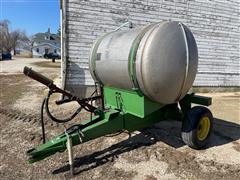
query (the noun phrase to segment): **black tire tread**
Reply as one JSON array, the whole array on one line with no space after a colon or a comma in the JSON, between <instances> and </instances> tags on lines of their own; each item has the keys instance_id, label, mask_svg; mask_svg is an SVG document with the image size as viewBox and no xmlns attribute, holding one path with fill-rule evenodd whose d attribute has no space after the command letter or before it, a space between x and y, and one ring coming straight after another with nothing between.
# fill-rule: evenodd
<instances>
[{"instance_id":1,"label":"black tire tread","mask_svg":"<svg viewBox=\"0 0 240 180\"><path fill-rule=\"evenodd\" d=\"M211 112L208 108L201 106L195 106L188 112L184 118L182 126L182 132L181 134L183 142L186 144L190 147L196 149L200 149L204 147L207 143L211 134L213 117ZM197 132L197 126L199 122L199 120L204 116L208 116L210 120L210 128L209 133L207 137L204 141L199 141L196 134Z\"/></svg>"}]
</instances>

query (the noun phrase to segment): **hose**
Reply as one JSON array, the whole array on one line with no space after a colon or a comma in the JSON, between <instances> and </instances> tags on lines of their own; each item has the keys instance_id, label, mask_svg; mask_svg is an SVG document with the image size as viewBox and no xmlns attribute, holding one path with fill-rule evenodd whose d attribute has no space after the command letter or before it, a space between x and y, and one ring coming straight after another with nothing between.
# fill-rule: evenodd
<instances>
[{"instance_id":1,"label":"hose","mask_svg":"<svg viewBox=\"0 0 240 180\"><path fill-rule=\"evenodd\" d=\"M82 109L82 107L80 107L73 113L71 117L64 119L59 119L55 117L50 113L49 108L49 99L50 97L53 93L49 91L48 95L45 97L42 103L41 108L40 116L41 122L42 133L43 145L46 141L45 129L44 118L44 105L45 107L46 112L50 119L58 123L64 123L69 121L73 119Z\"/></svg>"},{"instance_id":2,"label":"hose","mask_svg":"<svg viewBox=\"0 0 240 180\"><path fill-rule=\"evenodd\" d=\"M46 112L50 119L54 121L54 122L61 123L65 123L72 120L72 119L76 117L76 115L80 113L82 109L82 106L79 107L70 117L63 119L59 119L55 117L50 113L49 106L49 100L51 95L55 93L50 91L49 92L46 98L45 99L45 108Z\"/></svg>"},{"instance_id":3,"label":"hose","mask_svg":"<svg viewBox=\"0 0 240 180\"><path fill-rule=\"evenodd\" d=\"M44 99L41 106L41 123L42 131L43 145L46 141L45 134L44 119L43 112L44 114L43 110L44 112L44 107L46 100L46 98L44 98Z\"/></svg>"},{"instance_id":4,"label":"hose","mask_svg":"<svg viewBox=\"0 0 240 180\"><path fill-rule=\"evenodd\" d=\"M74 118L80 113L82 109L84 109L88 111L90 111L89 107L81 106L81 103L80 106L70 117L63 119L59 119L53 116L50 111L49 108L49 100L51 95L58 92L54 92L50 90L49 90L48 94L44 99L41 106L41 116L40 114L41 122L42 133L43 145L46 141L45 129L44 120L44 107L45 105L45 109L46 113L51 120L58 123L65 123L72 120ZM95 91L91 94L90 98L91 97L96 93L97 93L97 89L95 89ZM66 102L70 102L73 100L70 100ZM92 99L91 101L91 106L92 104Z\"/></svg>"}]
</instances>

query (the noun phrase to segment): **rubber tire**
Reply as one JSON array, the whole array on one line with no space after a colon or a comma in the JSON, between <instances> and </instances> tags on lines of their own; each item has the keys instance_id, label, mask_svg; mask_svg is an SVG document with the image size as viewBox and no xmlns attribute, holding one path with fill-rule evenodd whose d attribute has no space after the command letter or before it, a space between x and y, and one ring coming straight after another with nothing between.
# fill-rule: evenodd
<instances>
[{"instance_id":1,"label":"rubber tire","mask_svg":"<svg viewBox=\"0 0 240 180\"><path fill-rule=\"evenodd\" d=\"M182 132L181 134L183 142L190 147L196 149L200 149L206 146L210 138L211 133L213 125L213 116L211 112L208 108L201 106L195 106L188 112L186 114L183 121L182 126ZM198 126L199 123L201 118L206 116L209 118L210 122L210 126L209 131L207 136L203 141L199 140L197 136Z\"/></svg>"}]
</instances>

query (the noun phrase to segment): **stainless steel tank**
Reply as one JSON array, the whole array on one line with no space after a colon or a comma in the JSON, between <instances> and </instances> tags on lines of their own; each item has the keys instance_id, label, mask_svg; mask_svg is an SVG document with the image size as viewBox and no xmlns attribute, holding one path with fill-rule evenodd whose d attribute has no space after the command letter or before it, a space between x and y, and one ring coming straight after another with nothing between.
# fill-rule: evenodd
<instances>
[{"instance_id":1,"label":"stainless steel tank","mask_svg":"<svg viewBox=\"0 0 240 180\"><path fill-rule=\"evenodd\" d=\"M196 76L198 61L198 54L196 42L190 30L184 25L178 22L162 22L141 28L124 31L119 31L111 32L99 38L93 46L89 62L90 70L91 74L95 81L100 82L106 86L107 86L130 90L139 90L146 96L152 100L164 104L170 104L178 101L185 96L191 87Z\"/></svg>"}]
</instances>

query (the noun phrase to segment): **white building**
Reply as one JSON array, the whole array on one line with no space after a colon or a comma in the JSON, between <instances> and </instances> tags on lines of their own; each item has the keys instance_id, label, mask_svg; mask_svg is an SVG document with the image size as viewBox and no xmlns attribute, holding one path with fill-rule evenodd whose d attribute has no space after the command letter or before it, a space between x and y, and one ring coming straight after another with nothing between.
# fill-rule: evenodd
<instances>
[{"instance_id":1,"label":"white building","mask_svg":"<svg viewBox=\"0 0 240 180\"><path fill-rule=\"evenodd\" d=\"M129 21L133 23L133 27L141 27L153 23L160 22L165 20L172 21L179 21L187 25L194 34L198 47L199 60L198 71L194 84L195 87L230 88L240 87L240 55L239 51L240 47L240 12L239 10L240 4L239 0L169 0L122 0L118 1L114 0L91 0L87 1L69 0L63 0L62 10L63 40L62 75L63 82L62 86L67 90L74 91L78 94L83 91L83 87L93 86L94 82L89 72L88 61L91 47L97 38L107 33L112 31L118 27L124 22Z\"/></svg>"},{"instance_id":2,"label":"white building","mask_svg":"<svg viewBox=\"0 0 240 180\"><path fill-rule=\"evenodd\" d=\"M45 53L46 54L51 53L55 53L59 55L61 54L60 43L60 38L58 35L50 33L50 29L47 29L49 30L45 33L38 33L34 36L33 41L33 46L32 51L33 57L43 57Z\"/></svg>"}]
</instances>

